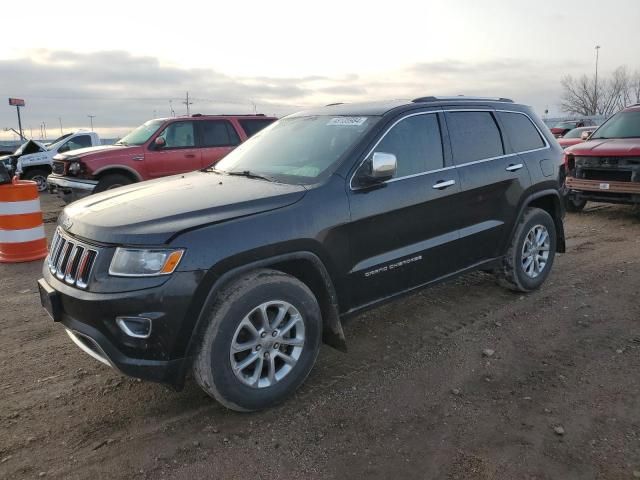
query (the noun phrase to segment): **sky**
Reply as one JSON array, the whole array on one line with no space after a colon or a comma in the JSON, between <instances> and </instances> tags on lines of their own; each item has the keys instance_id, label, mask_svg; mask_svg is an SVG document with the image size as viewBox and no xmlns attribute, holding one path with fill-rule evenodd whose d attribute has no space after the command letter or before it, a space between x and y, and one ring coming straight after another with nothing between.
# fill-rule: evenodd
<instances>
[{"instance_id":1,"label":"sky","mask_svg":"<svg viewBox=\"0 0 640 480\"><path fill-rule=\"evenodd\" d=\"M15 107L9 107L6 97L24 98L23 127L27 136L39 138L44 123L49 138L77 128L89 128L91 114L96 132L105 137L116 137L151 118L186 114L184 101L187 90L191 98L190 113L261 113L283 115L315 105L435 95L474 95L507 97L533 106L539 114L559 115L560 79L566 75L594 74L596 45L600 45L599 72L603 77L622 64L632 72L640 69L640 28L640 0L582 0L575 2L504 0L403 0L385 1L284 0L228 2L182 0L178 2L38 0L25 5L11 1L0 8L3 41L0 45L0 141L17 138L4 128L18 128Z\"/></svg>"}]
</instances>

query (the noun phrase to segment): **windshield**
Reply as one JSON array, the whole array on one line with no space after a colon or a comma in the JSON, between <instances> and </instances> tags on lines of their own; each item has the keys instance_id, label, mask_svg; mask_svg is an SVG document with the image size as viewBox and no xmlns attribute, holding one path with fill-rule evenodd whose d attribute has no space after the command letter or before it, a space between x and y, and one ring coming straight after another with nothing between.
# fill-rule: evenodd
<instances>
[{"instance_id":1,"label":"windshield","mask_svg":"<svg viewBox=\"0 0 640 480\"><path fill-rule=\"evenodd\" d=\"M377 121L378 117L343 116L339 117L323 116L308 116L306 117L290 117L282 119L256 134L229 154L215 166L216 170L232 173L246 172L271 178L287 183L314 183L323 173L328 172L349 149L354 146Z\"/></svg>"},{"instance_id":2,"label":"windshield","mask_svg":"<svg viewBox=\"0 0 640 480\"><path fill-rule=\"evenodd\" d=\"M135 145L137 146L145 144L149 139L158 129L164 122L165 120L160 119L158 120L151 120L138 127L114 144L119 145Z\"/></svg>"},{"instance_id":3,"label":"windshield","mask_svg":"<svg viewBox=\"0 0 640 480\"><path fill-rule=\"evenodd\" d=\"M640 138L640 111L627 111L625 112L620 112L612 117L601 126L590 139L621 138Z\"/></svg>"},{"instance_id":4,"label":"windshield","mask_svg":"<svg viewBox=\"0 0 640 480\"><path fill-rule=\"evenodd\" d=\"M65 144L65 140L72 135L74 134L70 133L69 133L58 138L48 145L47 148L48 151L56 150L60 147L61 147L64 142Z\"/></svg>"},{"instance_id":5,"label":"windshield","mask_svg":"<svg viewBox=\"0 0 640 480\"><path fill-rule=\"evenodd\" d=\"M563 138L571 139L572 138L581 138L582 133L586 131L593 131L593 129L589 130L590 129L578 128L577 128L570 131L563 136Z\"/></svg>"}]
</instances>

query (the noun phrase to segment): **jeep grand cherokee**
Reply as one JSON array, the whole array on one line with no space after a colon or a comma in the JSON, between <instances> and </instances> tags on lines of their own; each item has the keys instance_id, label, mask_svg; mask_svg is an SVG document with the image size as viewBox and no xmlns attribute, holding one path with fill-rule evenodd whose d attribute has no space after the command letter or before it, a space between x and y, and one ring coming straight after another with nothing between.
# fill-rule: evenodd
<instances>
[{"instance_id":1,"label":"jeep grand cherokee","mask_svg":"<svg viewBox=\"0 0 640 480\"><path fill-rule=\"evenodd\" d=\"M211 168L103 192L65 207L39 282L43 306L79 347L94 358L129 375L181 387L189 370L204 390L230 409L256 411L281 401L302 384L316 360L321 340L344 350L342 319L415 289L476 269L493 270L502 284L523 293L538 288L549 275L556 252L564 252L563 213L558 181L563 151L530 108L502 99L424 97L410 101L333 105L291 115L265 128Z\"/></svg>"}]
</instances>

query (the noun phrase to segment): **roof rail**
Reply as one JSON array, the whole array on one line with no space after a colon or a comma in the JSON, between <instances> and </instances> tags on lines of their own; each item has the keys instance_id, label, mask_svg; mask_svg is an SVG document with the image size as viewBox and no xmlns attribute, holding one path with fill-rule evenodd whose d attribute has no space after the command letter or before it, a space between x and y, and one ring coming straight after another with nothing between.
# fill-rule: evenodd
<instances>
[{"instance_id":1,"label":"roof rail","mask_svg":"<svg viewBox=\"0 0 640 480\"><path fill-rule=\"evenodd\" d=\"M225 113L207 114L196 113L191 115L192 119L193 117L214 116L224 116L245 117L263 117L266 115L262 113L250 114L229 114Z\"/></svg>"},{"instance_id":2,"label":"roof rail","mask_svg":"<svg viewBox=\"0 0 640 480\"><path fill-rule=\"evenodd\" d=\"M344 102L337 102L335 103L331 103L324 106L328 107L331 106L335 106L344 104Z\"/></svg>"},{"instance_id":3,"label":"roof rail","mask_svg":"<svg viewBox=\"0 0 640 480\"><path fill-rule=\"evenodd\" d=\"M458 96L430 96L420 97L412 100L413 103L438 102L436 101L462 101L460 102L469 101L491 101L500 102L515 103L512 99L501 97L482 97L466 96L460 95Z\"/></svg>"}]
</instances>

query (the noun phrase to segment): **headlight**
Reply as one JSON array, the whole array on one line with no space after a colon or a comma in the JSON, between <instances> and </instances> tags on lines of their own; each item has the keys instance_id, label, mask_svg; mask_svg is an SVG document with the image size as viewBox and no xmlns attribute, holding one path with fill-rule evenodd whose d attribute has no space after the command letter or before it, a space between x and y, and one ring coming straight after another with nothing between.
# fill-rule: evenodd
<instances>
[{"instance_id":1,"label":"headlight","mask_svg":"<svg viewBox=\"0 0 640 480\"><path fill-rule=\"evenodd\" d=\"M78 162L73 162L69 165L68 170L69 172L75 175L77 175L81 170L81 164Z\"/></svg>"},{"instance_id":2,"label":"headlight","mask_svg":"<svg viewBox=\"0 0 640 480\"><path fill-rule=\"evenodd\" d=\"M165 275L173 273L177 267L183 255L184 250L172 249L140 249L124 248L118 247L110 264L109 274L115 276L127 276L136 277Z\"/></svg>"}]
</instances>

